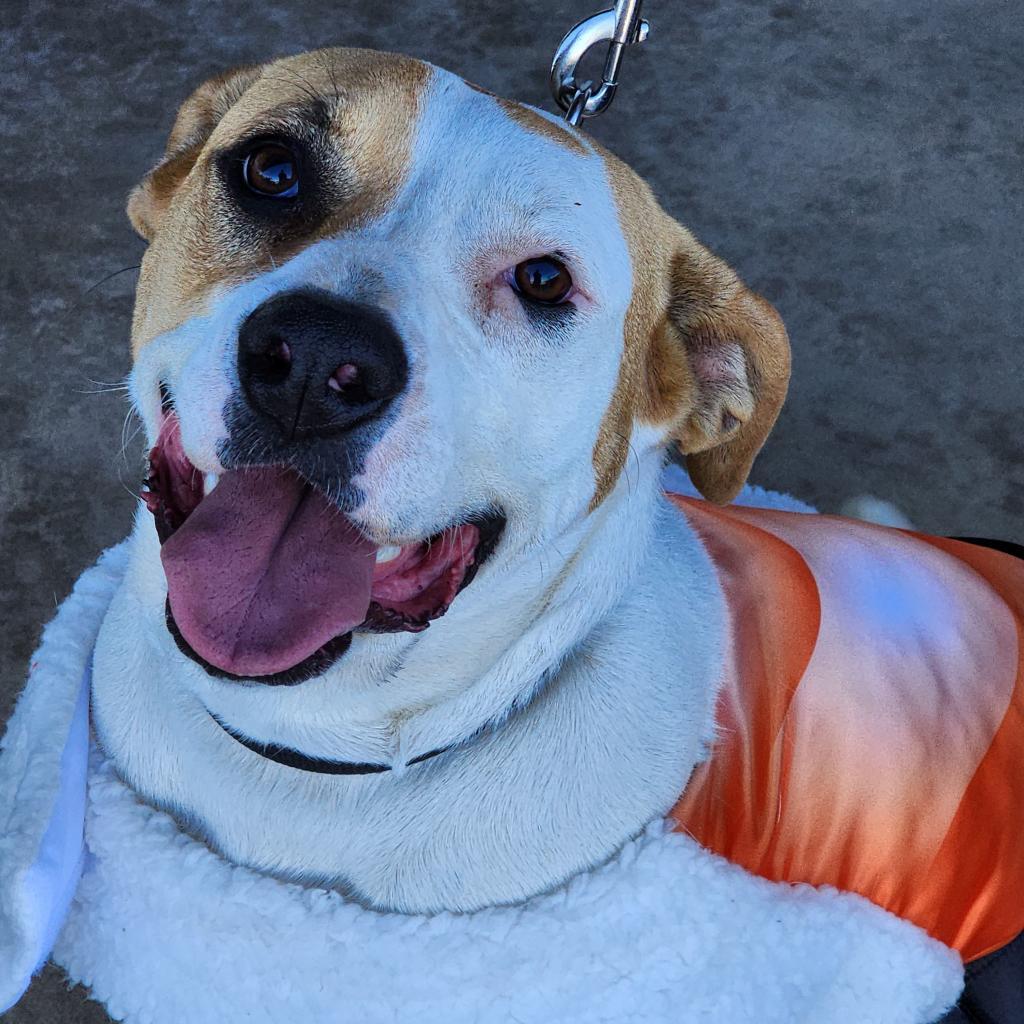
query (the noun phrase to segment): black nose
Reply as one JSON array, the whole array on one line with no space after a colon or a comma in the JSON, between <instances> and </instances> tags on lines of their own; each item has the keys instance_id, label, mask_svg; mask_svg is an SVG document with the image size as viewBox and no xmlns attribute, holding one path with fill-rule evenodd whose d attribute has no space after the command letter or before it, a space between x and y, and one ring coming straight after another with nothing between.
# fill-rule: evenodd
<instances>
[{"instance_id":1,"label":"black nose","mask_svg":"<svg viewBox=\"0 0 1024 1024\"><path fill-rule=\"evenodd\" d=\"M380 414L389 401L402 391L407 381L408 366L404 347L387 314L375 307L348 302L323 293L303 291L280 294L264 303L249 315L240 329L238 363L241 385L251 405L277 423L287 441L342 433Z\"/></svg>"}]
</instances>

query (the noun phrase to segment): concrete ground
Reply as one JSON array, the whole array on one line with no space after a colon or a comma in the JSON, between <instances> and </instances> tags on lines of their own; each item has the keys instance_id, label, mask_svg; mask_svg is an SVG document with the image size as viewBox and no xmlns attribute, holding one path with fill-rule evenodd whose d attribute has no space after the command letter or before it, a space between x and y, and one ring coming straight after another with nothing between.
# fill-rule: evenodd
<instances>
[{"instance_id":1,"label":"concrete ground","mask_svg":"<svg viewBox=\"0 0 1024 1024\"><path fill-rule=\"evenodd\" d=\"M653 38L626 65L621 96L592 132L649 177L668 208L778 306L790 329L795 357L790 400L752 478L830 509L866 491L896 501L925 531L1024 539L1024 412L1022 408L1024 239L1024 19L1015 0L847 0L843 4L795 0L647 0ZM108 386L124 377L134 272L143 248L122 214L126 192L158 156L177 105L201 79L235 64L334 43L402 50L444 65L499 93L547 106L546 71L553 46L574 20L593 11L585 0L376 0L300 0L288 4L167 0L136 2L6 0L0 7L0 222L5 240L0 251L0 614L6 640L0 656L0 720L8 715L41 626L81 570L128 529L142 461L122 395ZM107 1017L49 969L5 1022L83 1024Z\"/></svg>"}]
</instances>

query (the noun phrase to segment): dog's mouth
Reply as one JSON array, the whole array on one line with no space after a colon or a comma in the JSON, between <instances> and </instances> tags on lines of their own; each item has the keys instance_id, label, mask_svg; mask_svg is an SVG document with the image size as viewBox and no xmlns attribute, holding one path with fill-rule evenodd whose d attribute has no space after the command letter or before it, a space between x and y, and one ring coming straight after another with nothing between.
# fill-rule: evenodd
<instances>
[{"instance_id":1,"label":"dog's mouth","mask_svg":"<svg viewBox=\"0 0 1024 1024\"><path fill-rule=\"evenodd\" d=\"M184 452L177 415L167 408L156 445L151 451L143 498L155 518L168 589L167 624L180 649L214 675L285 685L318 676L349 648L352 631L421 631L444 613L497 545L505 522L501 515L472 516L430 537L403 544L377 546L318 489L288 468L272 466L236 469L206 481Z\"/></svg>"}]
</instances>

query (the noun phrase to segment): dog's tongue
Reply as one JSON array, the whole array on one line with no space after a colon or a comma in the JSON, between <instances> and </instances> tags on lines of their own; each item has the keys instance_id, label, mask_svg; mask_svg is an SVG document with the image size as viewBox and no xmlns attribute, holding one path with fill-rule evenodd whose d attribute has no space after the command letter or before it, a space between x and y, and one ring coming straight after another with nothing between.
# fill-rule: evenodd
<instances>
[{"instance_id":1,"label":"dog's tongue","mask_svg":"<svg viewBox=\"0 0 1024 1024\"><path fill-rule=\"evenodd\" d=\"M319 492L285 469L261 469L228 472L162 546L161 555L167 579L169 603L178 629L197 654L221 670L244 677L268 675L292 668L333 638L363 623L369 606L376 547Z\"/></svg>"}]
</instances>

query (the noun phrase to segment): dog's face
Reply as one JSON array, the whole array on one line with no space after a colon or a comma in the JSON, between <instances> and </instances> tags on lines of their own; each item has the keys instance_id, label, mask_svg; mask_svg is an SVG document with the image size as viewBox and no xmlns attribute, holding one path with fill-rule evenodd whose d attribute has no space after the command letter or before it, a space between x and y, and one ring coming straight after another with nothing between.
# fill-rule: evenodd
<instances>
[{"instance_id":1,"label":"dog's face","mask_svg":"<svg viewBox=\"0 0 1024 1024\"><path fill-rule=\"evenodd\" d=\"M183 648L222 674L283 682L315 673L339 654L352 630L418 630L445 611L495 547L509 560L595 511L627 475L630 449L642 455L671 442L685 452L693 481L713 501L728 501L742 485L784 399L790 362L785 332L774 310L660 209L642 180L579 132L415 60L367 51L330 50L238 70L206 83L182 106L163 160L132 193L128 215L150 245L144 258L133 328L133 393L155 444L148 502L159 518L173 627Z\"/></svg>"}]
</instances>

